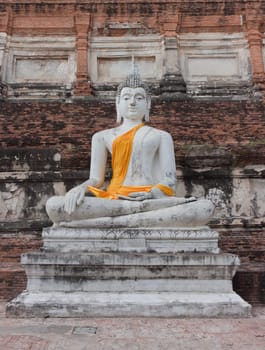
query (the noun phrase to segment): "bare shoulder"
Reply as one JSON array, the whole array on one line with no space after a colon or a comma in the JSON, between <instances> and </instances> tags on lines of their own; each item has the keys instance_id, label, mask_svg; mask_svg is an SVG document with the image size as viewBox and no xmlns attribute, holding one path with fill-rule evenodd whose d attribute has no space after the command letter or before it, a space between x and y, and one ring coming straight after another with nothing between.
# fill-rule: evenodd
<instances>
[{"instance_id":1,"label":"bare shoulder","mask_svg":"<svg viewBox=\"0 0 265 350\"><path fill-rule=\"evenodd\" d=\"M160 137L161 139L168 140L172 140L172 136L167 132L163 130L152 127L149 127L151 132L156 135Z\"/></svg>"},{"instance_id":2,"label":"bare shoulder","mask_svg":"<svg viewBox=\"0 0 265 350\"><path fill-rule=\"evenodd\" d=\"M110 128L112 129L107 129L96 132L93 136L93 139L104 139L110 135L114 134L115 132L115 128Z\"/></svg>"}]
</instances>

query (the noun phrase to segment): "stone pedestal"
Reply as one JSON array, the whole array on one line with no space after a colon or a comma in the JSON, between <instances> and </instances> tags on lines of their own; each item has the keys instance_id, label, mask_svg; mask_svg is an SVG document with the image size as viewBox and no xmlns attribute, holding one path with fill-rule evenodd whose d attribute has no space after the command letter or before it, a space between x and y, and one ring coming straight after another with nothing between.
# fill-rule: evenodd
<instances>
[{"instance_id":1,"label":"stone pedestal","mask_svg":"<svg viewBox=\"0 0 265 350\"><path fill-rule=\"evenodd\" d=\"M52 228L43 230L44 249L40 252L26 254L22 256L22 263L26 270L28 281L27 290L7 305L7 315L13 317L90 317L109 316L130 317L134 316L159 317L250 317L250 306L232 291L232 278L239 263L238 257L232 254L220 253L218 247L218 234L207 227L200 227L195 229L124 229L114 228L92 229Z\"/></svg>"},{"instance_id":2,"label":"stone pedestal","mask_svg":"<svg viewBox=\"0 0 265 350\"><path fill-rule=\"evenodd\" d=\"M94 229L96 228L48 228L44 229L42 235L44 243L43 247L45 251L62 252L130 252L155 252L159 253L168 252L174 253L181 252L200 252L219 253L218 242L218 233L205 226L194 229L188 228L184 229L162 228L158 229L140 228L116 228L114 227Z\"/></svg>"}]
</instances>

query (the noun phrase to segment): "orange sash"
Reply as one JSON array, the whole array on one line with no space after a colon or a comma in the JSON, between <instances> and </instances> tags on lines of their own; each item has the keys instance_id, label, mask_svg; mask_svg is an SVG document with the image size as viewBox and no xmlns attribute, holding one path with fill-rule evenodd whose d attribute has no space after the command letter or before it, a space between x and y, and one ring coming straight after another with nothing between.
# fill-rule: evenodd
<instances>
[{"instance_id":1,"label":"orange sash","mask_svg":"<svg viewBox=\"0 0 265 350\"><path fill-rule=\"evenodd\" d=\"M97 197L103 198L114 199L118 199L119 195L126 196L133 192L149 192L153 187L157 187L169 196L173 196L173 190L167 186L159 184L155 185L137 186L122 186L123 183L126 176L131 156L133 145L133 140L137 130L141 128L145 124L141 123L127 132L119 136L113 141L112 150L112 166L113 176L109 186L106 191L104 191L89 185L87 188L89 192L90 192Z\"/></svg>"}]
</instances>

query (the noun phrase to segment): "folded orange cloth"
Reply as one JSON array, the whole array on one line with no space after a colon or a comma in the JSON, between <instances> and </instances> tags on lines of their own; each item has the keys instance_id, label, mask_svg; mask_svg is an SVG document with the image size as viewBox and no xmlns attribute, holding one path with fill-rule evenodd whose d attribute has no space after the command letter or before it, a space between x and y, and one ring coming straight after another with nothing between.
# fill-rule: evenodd
<instances>
[{"instance_id":1,"label":"folded orange cloth","mask_svg":"<svg viewBox=\"0 0 265 350\"><path fill-rule=\"evenodd\" d=\"M141 123L127 132L119 136L113 141L112 150L112 166L113 176L109 186L106 191L104 191L89 185L87 188L89 192L90 192L97 197L102 198L114 199L118 199L120 195L125 196L129 196L130 193L137 192L148 192L152 190L152 188L156 187L163 191L166 195L171 196L174 194L173 190L167 186L161 184L141 186L124 186L122 185L126 176L129 164L131 157L133 142L134 137L137 130L144 126L144 123Z\"/></svg>"}]
</instances>

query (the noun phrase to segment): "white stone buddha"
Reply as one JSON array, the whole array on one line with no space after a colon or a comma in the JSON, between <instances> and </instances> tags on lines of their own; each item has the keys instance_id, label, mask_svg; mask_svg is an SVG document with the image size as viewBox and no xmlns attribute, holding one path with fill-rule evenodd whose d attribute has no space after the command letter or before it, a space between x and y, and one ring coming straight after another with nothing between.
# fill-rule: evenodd
<instances>
[{"instance_id":1,"label":"white stone buddha","mask_svg":"<svg viewBox=\"0 0 265 350\"><path fill-rule=\"evenodd\" d=\"M135 72L127 77L126 81L119 86L116 99L117 117L118 127L97 132L92 139L90 176L88 180L67 192L65 196L54 196L47 201L46 208L48 214L55 226L80 227L174 227L196 227L205 225L209 220L213 212L214 206L209 200L197 200L193 198L179 198L175 196L176 182L176 169L173 142L169 133L156 129L145 124L149 119L151 99L147 88L140 78ZM112 180L106 190L101 190L105 180L105 173L108 151L112 156Z\"/></svg>"}]
</instances>

